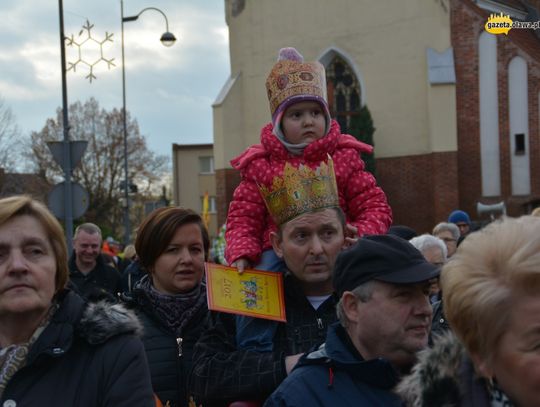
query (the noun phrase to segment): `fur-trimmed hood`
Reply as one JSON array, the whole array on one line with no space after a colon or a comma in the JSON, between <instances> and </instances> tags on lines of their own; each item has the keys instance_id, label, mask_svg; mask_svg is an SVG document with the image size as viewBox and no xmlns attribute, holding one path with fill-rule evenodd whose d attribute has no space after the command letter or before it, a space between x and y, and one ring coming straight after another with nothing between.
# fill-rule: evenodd
<instances>
[{"instance_id":1,"label":"fur-trimmed hood","mask_svg":"<svg viewBox=\"0 0 540 407\"><path fill-rule=\"evenodd\" d=\"M142 342L132 334L140 329L140 325L132 313L125 310L123 306L104 303L88 304L78 294L68 289L59 292L54 301L55 311L48 324L30 348L25 365L8 382L0 401L11 400L18 406L64 406L93 407L106 405L125 406L154 406L154 401L150 374Z\"/></svg>"},{"instance_id":2,"label":"fur-trimmed hood","mask_svg":"<svg viewBox=\"0 0 540 407\"><path fill-rule=\"evenodd\" d=\"M465 349L452 332L448 332L435 339L434 346L423 351L418 354L418 362L413 368L411 374L403 378L395 390L404 401L407 407L426 407L430 406L447 407L470 406L481 407L489 405L484 379L477 376Z\"/></svg>"},{"instance_id":3,"label":"fur-trimmed hood","mask_svg":"<svg viewBox=\"0 0 540 407\"><path fill-rule=\"evenodd\" d=\"M143 327L133 311L129 310L121 304L114 304L104 301L99 302L88 304L77 327L78 334L83 337L91 344L99 344L114 336L121 334L134 334L138 336L142 336Z\"/></svg>"},{"instance_id":4,"label":"fur-trimmed hood","mask_svg":"<svg viewBox=\"0 0 540 407\"><path fill-rule=\"evenodd\" d=\"M55 300L58 306L49 323L34 345L29 355L29 361L43 353L55 356L59 356L67 352L81 340L91 345L101 345L111 338L120 335L133 335L142 336L142 326L133 311L126 309L123 305L102 301L95 303L88 303L81 297L70 289L65 289L58 294Z\"/></svg>"}]
</instances>

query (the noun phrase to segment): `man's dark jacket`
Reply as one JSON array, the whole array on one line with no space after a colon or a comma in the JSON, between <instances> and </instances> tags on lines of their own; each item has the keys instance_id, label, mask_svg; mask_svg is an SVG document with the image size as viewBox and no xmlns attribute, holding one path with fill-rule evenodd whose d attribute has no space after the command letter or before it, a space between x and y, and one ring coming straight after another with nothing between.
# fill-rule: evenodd
<instances>
[{"instance_id":1,"label":"man's dark jacket","mask_svg":"<svg viewBox=\"0 0 540 407\"><path fill-rule=\"evenodd\" d=\"M201 336L205 320L209 314L206 306L201 308L186 325L181 336L177 338L175 333L170 330L158 317L154 311L152 305L141 288L135 287L131 293L124 293L123 298L129 307L134 309L143 326L143 341L150 369L152 384L154 391L164 406L169 402L169 407L188 406L189 396L187 386L188 378L192 365L193 349L197 340Z\"/></svg>"},{"instance_id":2,"label":"man's dark jacket","mask_svg":"<svg viewBox=\"0 0 540 407\"><path fill-rule=\"evenodd\" d=\"M333 294L316 310L312 307L296 280L290 273L285 273L284 284L287 323L279 323L273 342L274 351L261 353L248 350L240 350L236 348L235 315L211 312L208 328L196 345L194 355L194 368L191 375L190 388L205 407L227 405L230 401L245 400L265 400L287 376L284 357L307 352L324 342L328 326L336 320L336 298Z\"/></svg>"},{"instance_id":3,"label":"man's dark jacket","mask_svg":"<svg viewBox=\"0 0 540 407\"><path fill-rule=\"evenodd\" d=\"M123 272L121 276L121 292L124 293L130 292L134 289L137 284L147 273L138 260L134 260L127 267Z\"/></svg>"},{"instance_id":4,"label":"man's dark jacket","mask_svg":"<svg viewBox=\"0 0 540 407\"><path fill-rule=\"evenodd\" d=\"M316 351L309 354L301 359L293 371L265 403L265 407L281 406L285 407L330 406L373 406L398 407L402 405L398 396L391 391L399 381L399 375L387 360L380 358L369 360L364 360L354 347L343 327L339 323L335 323L329 328L326 342Z\"/></svg>"},{"instance_id":5,"label":"man's dark jacket","mask_svg":"<svg viewBox=\"0 0 540 407\"><path fill-rule=\"evenodd\" d=\"M19 370L8 383L0 401L0 405L15 405L19 407L49 406L106 407L154 406L150 376L142 343L137 336L141 329L140 324L134 315L120 305L103 302L88 305L74 292L66 290L59 295L59 307L45 329L32 346L29 352L26 365ZM4 403L12 399L16 404Z\"/></svg>"},{"instance_id":6,"label":"man's dark jacket","mask_svg":"<svg viewBox=\"0 0 540 407\"><path fill-rule=\"evenodd\" d=\"M450 330L450 326L448 322L444 313L443 301L442 300L433 304L433 313L431 331L431 336L440 336L444 334Z\"/></svg>"},{"instance_id":7,"label":"man's dark jacket","mask_svg":"<svg viewBox=\"0 0 540 407\"><path fill-rule=\"evenodd\" d=\"M70 280L78 294L89 301L95 302L101 300L117 301L118 293L122 291L121 275L116 269L104 263L103 257L99 255L96 260L96 265L92 271L85 275L78 270L75 259L75 254L74 252L69 261Z\"/></svg>"}]
</instances>

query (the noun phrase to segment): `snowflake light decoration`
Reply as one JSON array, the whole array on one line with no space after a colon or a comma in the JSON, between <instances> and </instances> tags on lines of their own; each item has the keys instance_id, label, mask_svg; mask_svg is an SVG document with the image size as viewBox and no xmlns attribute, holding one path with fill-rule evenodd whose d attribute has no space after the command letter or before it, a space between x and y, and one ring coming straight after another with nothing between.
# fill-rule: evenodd
<instances>
[{"instance_id":1,"label":"snowflake light decoration","mask_svg":"<svg viewBox=\"0 0 540 407\"><path fill-rule=\"evenodd\" d=\"M105 38L100 41L93 37L91 29L95 26L87 20L86 21L78 35L79 39L75 40L74 35L65 38L67 46L75 47L78 58L73 62L68 62L67 72L72 69L75 73L77 68L81 64L89 68L89 72L86 78L91 83L93 79L97 79L94 73L94 67L100 63L103 62L107 64L109 70L116 65L114 63L114 58L105 58L104 53L104 45L108 42L113 42L112 38L114 34L105 32ZM94 59L89 61L84 59L83 57L90 58L92 53L84 52L84 48L90 48L95 48L100 57L94 57Z\"/></svg>"}]
</instances>

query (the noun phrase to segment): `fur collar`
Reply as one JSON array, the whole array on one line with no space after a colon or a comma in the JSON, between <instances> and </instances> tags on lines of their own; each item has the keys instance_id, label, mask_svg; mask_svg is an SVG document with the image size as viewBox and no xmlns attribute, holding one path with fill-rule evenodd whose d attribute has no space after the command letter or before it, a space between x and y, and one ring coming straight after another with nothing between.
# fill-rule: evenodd
<instances>
[{"instance_id":1,"label":"fur collar","mask_svg":"<svg viewBox=\"0 0 540 407\"><path fill-rule=\"evenodd\" d=\"M140 336L142 335L142 325L132 311L127 309L122 304L114 304L104 301L88 304L78 325L77 329L80 335L86 339L91 344L99 344L104 342L114 336L122 334L134 334Z\"/></svg>"},{"instance_id":2,"label":"fur collar","mask_svg":"<svg viewBox=\"0 0 540 407\"><path fill-rule=\"evenodd\" d=\"M396 390L409 407L437 406L444 407L459 406L461 398L461 369L463 360L466 359L466 352L453 333L449 332L436 339L434 347L426 349L418 354L418 361L412 370L411 374L407 376L401 381Z\"/></svg>"}]
</instances>

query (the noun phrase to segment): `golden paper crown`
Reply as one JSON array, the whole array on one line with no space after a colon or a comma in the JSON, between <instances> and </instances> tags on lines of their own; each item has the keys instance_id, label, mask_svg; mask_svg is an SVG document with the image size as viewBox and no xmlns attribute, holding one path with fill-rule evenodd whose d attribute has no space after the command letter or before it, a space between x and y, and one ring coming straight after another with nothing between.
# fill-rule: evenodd
<instances>
[{"instance_id":1,"label":"golden paper crown","mask_svg":"<svg viewBox=\"0 0 540 407\"><path fill-rule=\"evenodd\" d=\"M328 163L323 162L315 170L301 164L297 169L287 162L284 167L283 175L274 177L272 187L258 186L269 212L276 224L280 225L302 214L325 208L339 207L339 197L332 158L328 155Z\"/></svg>"},{"instance_id":2,"label":"golden paper crown","mask_svg":"<svg viewBox=\"0 0 540 407\"><path fill-rule=\"evenodd\" d=\"M276 63L270 73L266 81L266 85L267 93L270 105L270 110L273 118L282 103L293 97L298 96L311 97L325 104L327 99L326 90L326 81L325 70L322 64L318 62L300 62L292 60L281 60Z\"/></svg>"}]
</instances>

